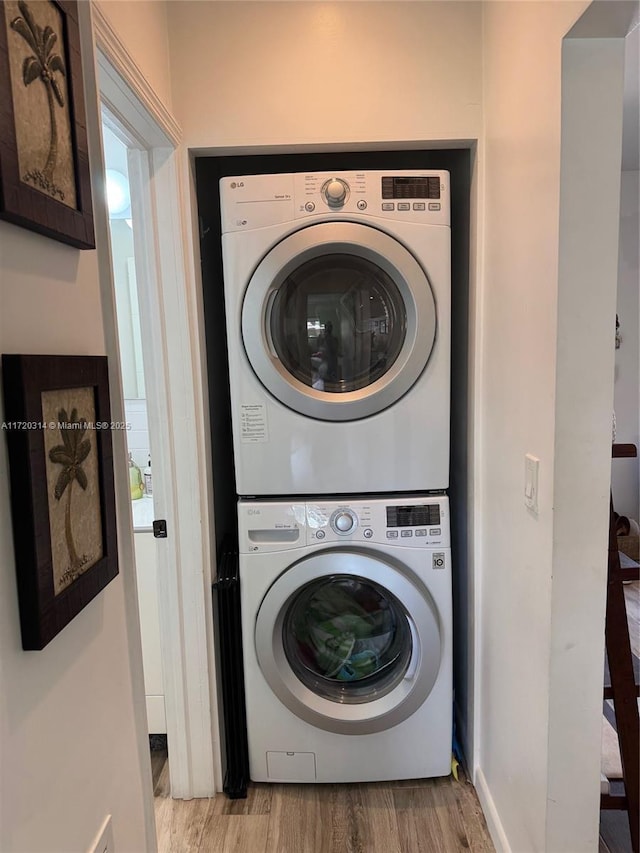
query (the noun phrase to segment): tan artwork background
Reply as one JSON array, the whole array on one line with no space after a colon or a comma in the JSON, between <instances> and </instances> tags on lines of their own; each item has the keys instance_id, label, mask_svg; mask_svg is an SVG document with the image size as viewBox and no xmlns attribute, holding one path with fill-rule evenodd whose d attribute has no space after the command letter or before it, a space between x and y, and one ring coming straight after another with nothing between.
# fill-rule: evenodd
<instances>
[{"instance_id":1,"label":"tan artwork background","mask_svg":"<svg viewBox=\"0 0 640 853\"><path fill-rule=\"evenodd\" d=\"M62 432L57 426L60 410L64 408L69 418L74 408L78 411L78 420L96 424L94 388L83 388L46 391L41 394L43 419L46 424L56 424L54 429L46 428L44 432L47 488L54 582L54 593L58 594L103 557L103 546L96 429L89 427L81 438L90 442L90 452L81 464L87 479L87 487L84 491L78 481L71 480L59 500L55 496L55 488L62 469L61 465L51 461L49 454L52 449L63 444ZM69 551L65 526L65 516L69 499L72 534L79 565L73 566Z\"/></svg>"},{"instance_id":2,"label":"tan artwork background","mask_svg":"<svg viewBox=\"0 0 640 853\"><path fill-rule=\"evenodd\" d=\"M58 145L56 165L52 177L53 191L45 189L42 185L26 178L29 172L42 171L48 157L51 135L51 124L46 84L41 79L36 79L26 87L23 81L23 65L26 58L33 55L33 50L21 35L9 26L14 19L23 16L16 0L5 0L4 5L9 58L12 96L20 177L23 183L77 210L77 201L67 78L69 70L65 48L63 15L53 3L43 0L28 0L27 4L39 28L50 26L58 37L52 52L60 54L64 64L66 75L54 71L57 83L64 96L64 103L62 107L54 100Z\"/></svg>"}]
</instances>

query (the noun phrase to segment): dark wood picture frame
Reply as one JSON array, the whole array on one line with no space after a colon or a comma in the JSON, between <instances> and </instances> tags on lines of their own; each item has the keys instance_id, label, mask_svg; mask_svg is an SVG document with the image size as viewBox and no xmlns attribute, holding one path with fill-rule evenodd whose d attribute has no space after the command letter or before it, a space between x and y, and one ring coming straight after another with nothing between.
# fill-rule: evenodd
<instances>
[{"instance_id":1,"label":"dark wood picture frame","mask_svg":"<svg viewBox=\"0 0 640 853\"><path fill-rule=\"evenodd\" d=\"M8 443L14 544L23 650L39 650L48 644L118 573L116 518L107 358L103 356L52 356L4 354L2 358L3 387L5 404L3 430ZM55 558L52 542L52 519L62 506L62 495L65 491L71 508L73 479L76 485L74 494L75 506L81 509L92 494L95 507L91 507L100 544L91 562L85 553L79 569L64 581L54 578ZM64 435L57 422L45 421L46 401L52 391L54 403L77 394L91 395L96 421L80 424L86 428L79 431L71 429ZM77 448L77 465L65 483L61 458L70 447ZM62 417L70 428L76 420L87 421L85 412L70 413L71 403ZM57 521L61 539L68 533L64 522ZM74 545L67 538L68 556L71 566ZM90 465L94 466L80 476L76 468ZM65 506L69 528L73 522L71 511ZM56 500L52 500L54 470ZM84 536L84 524L76 525Z\"/></svg>"},{"instance_id":2,"label":"dark wood picture frame","mask_svg":"<svg viewBox=\"0 0 640 853\"><path fill-rule=\"evenodd\" d=\"M6 0L0 0L0 218L81 249L95 249L93 216L77 2L73 0L19 0L19 14L14 16ZM20 160L20 141L16 126L15 86L24 100L37 98L44 125L49 129L51 142L46 163L21 175ZM55 173L51 164L54 141L57 150L57 133L54 114L63 115L70 132L70 151L65 168L75 191L73 206L58 199L56 194L64 196L55 184ZM52 27L39 24L46 4L59 12L63 31L57 34ZM47 47L32 40L32 26L48 35ZM22 19L17 30L13 25L17 17ZM48 98L43 98L43 87Z\"/></svg>"}]
</instances>

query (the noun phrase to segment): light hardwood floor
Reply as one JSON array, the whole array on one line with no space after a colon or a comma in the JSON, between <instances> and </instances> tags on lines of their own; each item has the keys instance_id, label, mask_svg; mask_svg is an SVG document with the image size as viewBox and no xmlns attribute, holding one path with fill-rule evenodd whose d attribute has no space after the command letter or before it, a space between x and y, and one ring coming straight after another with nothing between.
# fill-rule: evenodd
<instances>
[{"instance_id":1,"label":"light hardwood floor","mask_svg":"<svg viewBox=\"0 0 640 853\"><path fill-rule=\"evenodd\" d=\"M169 796L167 753L153 751L152 760L159 853L454 853L460 851L487 853L494 850L474 789L461 772L459 783L452 778L352 785L252 785L246 800L229 800L222 794L211 800L201 799L188 801L172 800ZM626 813L603 813L599 853L625 853L630 850ZM640 582L625 586L632 650L640 657Z\"/></svg>"},{"instance_id":2,"label":"light hardwood floor","mask_svg":"<svg viewBox=\"0 0 640 853\"><path fill-rule=\"evenodd\" d=\"M384 783L337 785L312 785L252 784L247 800L229 800L222 794L211 800L172 801L168 795L168 767L166 763L157 777L155 803L159 853L454 853L460 851L487 853L494 850L474 789L461 772L459 783L452 778Z\"/></svg>"}]
</instances>

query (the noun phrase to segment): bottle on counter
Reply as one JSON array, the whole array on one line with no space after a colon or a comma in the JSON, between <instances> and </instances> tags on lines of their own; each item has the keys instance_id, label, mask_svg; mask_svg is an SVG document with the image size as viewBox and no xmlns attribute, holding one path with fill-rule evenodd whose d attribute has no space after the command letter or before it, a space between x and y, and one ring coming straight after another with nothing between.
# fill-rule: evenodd
<instances>
[{"instance_id":1,"label":"bottle on counter","mask_svg":"<svg viewBox=\"0 0 640 853\"><path fill-rule=\"evenodd\" d=\"M144 471L144 486L145 494L149 497L151 497L153 493L152 481L152 477L151 460L149 455L148 464Z\"/></svg>"},{"instance_id":2,"label":"bottle on counter","mask_svg":"<svg viewBox=\"0 0 640 853\"><path fill-rule=\"evenodd\" d=\"M135 464L130 451L129 456L129 474L131 499L136 500L142 498L144 490L142 474L139 467Z\"/></svg>"}]
</instances>

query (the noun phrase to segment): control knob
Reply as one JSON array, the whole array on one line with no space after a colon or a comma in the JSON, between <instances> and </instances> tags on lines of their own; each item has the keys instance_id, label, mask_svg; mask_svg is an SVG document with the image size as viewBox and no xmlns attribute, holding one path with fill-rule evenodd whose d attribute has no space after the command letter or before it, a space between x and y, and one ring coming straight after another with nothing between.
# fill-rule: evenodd
<instances>
[{"instance_id":1,"label":"control knob","mask_svg":"<svg viewBox=\"0 0 640 853\"><path fill-rule=\"evenodd\" d=\"M346 200L349 189L348 185L344 180L337 178L332 178L325 183L322 189L322 193L328 205L335 208L343 206Z\"/></svg>"},{"instance_id":2,"label":"control knob","mask_svg":"<svg viewBox=\"0 0 640 853\"><path fill-rule=\"evenodd\" d=\"M357 515L351 510L347 509L338 509L333 515L330 522L331 526L336 533L341 534L348 534L354 531L358 523Z\"/></svg>"}]
</instances>

